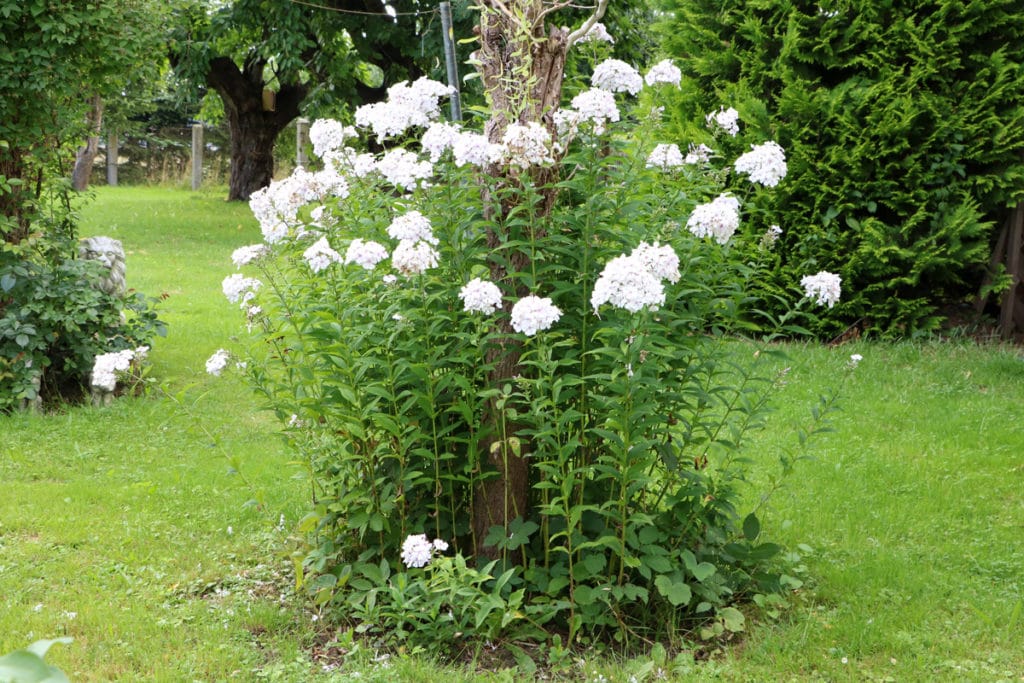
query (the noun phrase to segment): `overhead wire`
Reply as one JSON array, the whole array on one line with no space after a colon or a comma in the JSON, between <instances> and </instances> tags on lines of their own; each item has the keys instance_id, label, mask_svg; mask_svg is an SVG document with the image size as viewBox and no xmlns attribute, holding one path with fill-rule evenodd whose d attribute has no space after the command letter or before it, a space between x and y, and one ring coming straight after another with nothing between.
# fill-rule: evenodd
<instances>
[{"instance_id":1,"label":"overhead wire","mask_svg":"<svg viewBox=\"0 0 1024 683\"><path fill-rule=\"evenodd\" d=\"M408 12L396 12L392 13L384 12L374 12L358 10L349 10L330 6L312 2L308 0L288 0L292 3L330 11L345 14L391 18L399 16L420 16L433 15L439 13L439 8L427 10L420 10Z\"/></svg>"}]
</instances>

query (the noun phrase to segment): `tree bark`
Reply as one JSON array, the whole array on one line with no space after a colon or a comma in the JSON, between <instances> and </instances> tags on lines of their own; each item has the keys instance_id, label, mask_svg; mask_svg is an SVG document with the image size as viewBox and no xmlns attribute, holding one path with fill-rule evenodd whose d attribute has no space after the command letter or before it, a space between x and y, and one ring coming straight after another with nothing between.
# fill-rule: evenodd
<instances>
[{"instance_id":1,"label":"tree bark","mask_svg":"<svg viewBox=\"0 0 1024 683\"><path fill-rule=\"evenodd\" d=\"M224 56L211 60L207 78L208 85L216 90L223 102L231 139L231 160L228 199L247 201L252 193L268 185L272 181L274 169L273 148L279 133L300 114L299 106L309 91L306 85L284 85L276 95L274 111L265 111L263 103L263 71L265 59L248 59L241 70L232 59Z\"/></svg>"},{"instance_id":2,"label":"tree bark","mask_svg":"<svg viewBox=\"0 0 1024 683\"><path fill-rule=\"evenodd\" d=\"M76 157L72 173L72 188L77 191L84 191L88 186L95 158L98 152L99 137L102 127L103 103L102 98L97 94L92 97L90 109L87 114L87 122L91 134L87 139L86 144L76 150Z\"/></svg>"}]
</instances>

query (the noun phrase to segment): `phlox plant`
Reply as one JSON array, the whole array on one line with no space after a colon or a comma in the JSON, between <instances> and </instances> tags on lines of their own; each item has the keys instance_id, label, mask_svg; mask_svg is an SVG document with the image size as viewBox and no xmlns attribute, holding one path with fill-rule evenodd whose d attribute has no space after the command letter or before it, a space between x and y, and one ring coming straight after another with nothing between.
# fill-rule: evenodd
<instances>
[{"instance_id":1,"label":"phlox plant","mask_svg":"<svg viewBox=\"0 0 1024 683\"><path fill-rule=\"evenodd\" d=\"M738 509L753 456L745 448L781 379L766 362L768 348L751 338L781 330L759 328L746 310L748 284L758 277L757 255L768 250L778 229L740 220L768 185L785 180L784 152L776 144L740 165L757 185L707 148L685 150L662 132L658 97L678 85L678 72L664 62L645 79L622 62L594 69L596 86L579 92L546 123L511 124L498 142L438 118L443 86L427 81L394 86L387 102L356 113L359 130L321 119L310 133L323 170L301 170L252 197L266 241L234 252L239 272L225 278L224 293L246 313L249 345L234 353L278 417L309 475L311 509L300 528L311 541L296 557L299 578L322 608L361 618L377 631L412 629L420 644L438 647L439 622L459 637L558 632L579 639L671 638L701 620L739 630L743 616L730 605L747 594L781 592L787 579L768 564L780 548L760 540L760 520ZM837 296L839 280L825 273L813 280L817 298ZM372 133L385 151L376 155L359 152L354 145ZM493 481L507 482L498 500L480 500ZM526 481L513 482L511 464L526 460ZM229 362L222 349L209 362L218 374ZM408 617L424 603L439 620ZM793 458L779 455L785 471Z\"/></svg>"}]
</instances>

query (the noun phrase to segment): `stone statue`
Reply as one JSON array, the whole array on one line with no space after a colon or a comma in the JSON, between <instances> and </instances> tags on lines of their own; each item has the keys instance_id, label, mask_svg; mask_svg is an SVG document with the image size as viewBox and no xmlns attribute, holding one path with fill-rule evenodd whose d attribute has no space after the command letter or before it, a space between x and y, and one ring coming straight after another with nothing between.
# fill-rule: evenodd
<instances>
[{"instance_id":1,"label":"stone statue","mask_svg":"<svg viewBox=\"0 0 1024 683\"><path fill-rule=\"evenodd\" d=\"M104 236L83 238L79 243L79 258L99 261L107 270L107 274L96 284L99 289L109 294L124 299L126 292L126 273L125 254L122 244L119 240Z\"/></svg>"}]
</instances>

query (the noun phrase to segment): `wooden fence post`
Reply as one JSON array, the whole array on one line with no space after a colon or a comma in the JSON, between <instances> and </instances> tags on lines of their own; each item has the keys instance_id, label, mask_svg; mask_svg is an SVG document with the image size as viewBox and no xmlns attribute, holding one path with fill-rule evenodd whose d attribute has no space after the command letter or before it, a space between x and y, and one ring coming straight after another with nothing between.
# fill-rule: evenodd
<instances>
[{"instance_id":1,"label":"wooden fence post","mask_svg":"<svg viewBox=\"0 0 1024 683\"><path fill-rule=\"evenodd\" d=\"M304 169L308 163L308 159L306 153L306 146L308 142L309 119L303 117L296 120L296 164L297 168Z\"/></svg>"},{"instance_id":2,"label":"wooden fence post","mask_svg":"<svg viewBox=\"0 0 1024 683\"><path fill-rule=\"evenodd\" d=\"M203 147L203 127L202 123L192 124L192 175L191 186L193 191L197 190L201 187L202 177Z\"/></svg>"},{"instance_id":3,"label":"wooden fence post","mask_svg":"<svg viewBox=\"0 0 1024 683\"><path fill-rule=\"evenodd\" d=\"M117 186L118 182L118 158L119 154L118 143L118 137L116 132L111 132L108 137L106 156L106 172L107 184L110 186Z\"/></svg>"}]
</instances>

